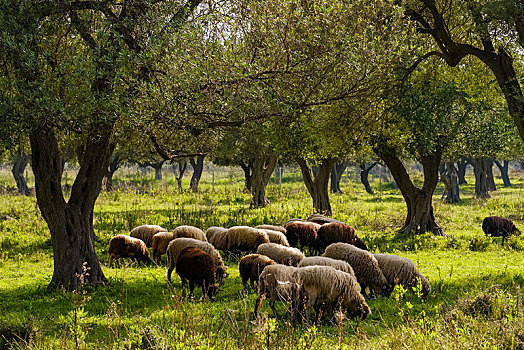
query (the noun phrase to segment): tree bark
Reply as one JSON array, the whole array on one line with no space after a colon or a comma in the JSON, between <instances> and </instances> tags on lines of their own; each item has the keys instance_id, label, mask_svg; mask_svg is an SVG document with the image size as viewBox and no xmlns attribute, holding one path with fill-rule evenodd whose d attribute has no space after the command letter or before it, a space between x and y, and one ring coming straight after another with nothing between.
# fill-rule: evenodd
<instances>
[{"instance_id":1,"label":"tree bark","mask_svg":"<svg viewBox=\"0 0 524 350\"><path fill-rule=\"evenodd\" d=\"M458 172L453 162L444 163L445 169L441 176L441 180L445 186L444 192L441 199L447 203L454 204L458 203L461 201L460 197L458 179Z\"/></svg>"},{"instance_id":2,"label":"tree bark","mask_svg":"<svg viewBox=\"0 0 524 350\"><path fill-rule=\"evenodd\" d=\"M198 192L199 183L202 175L203 169L203 162L206 155L207 154L202 154L204 155L197 155L196 160L193 157L189 158L190 162L191 165L193 169L193 173L190 182L190 190L194 192Z\"/></svg>"},{"instance_id":3,"label":"tree bark","mask_svg":"<svg viewBox=\"0 0 524 350\"><path fill-rule=\"evenodd\" d=\"M295 158L300 167L306 187L313 201L313 208L315 213L324 214L328 216L332 214L332 209L330 204L328 186L332 167L336 160L334 158L328 157L321 162L317 167L316 176L313 175L313 170L307 163L306 159L302 158Z\"/></svg>"},{"instance_id":4,"label":"tree bark","mask_svg":"<svg viewBox=\"0 0 524 350\"><path fill-rule=\"evenodd\" d=\"M343 193L343 192L340 187L341 178L349 163L349 162L345 160L340 162L336 162L333 166L332 173L331 171L330 193Z\"/></svg>"},{"instance_id":5,"label":"tree bark","mask_svg":"<svg viewBox=\"0 0 524 350\"><path fill-rule=\"evenodd\" d=\"M266 193L266 188L272 174L277 164L277 158L273 154L268 156L261 156L255 157L253 165L253 170L251 178L251 189L252 197L250 207L253 208L265 207L271 203L267 198Z\"/></svg>"},{"instance_id":6,"label":"tree bark","mask_svg":"<svg viewBox=\"0 0 524 350\"><path fill-rule=\"evenodd\" d=\"M95 202L100 192L102 180L107 171L110 153L109 148L109 142L113 127L112 123L108 122L103 128L99 128L97 135L90 135L79 160L80 169L72 187L69 202L65 201L61 187L61 165L58 144L53 130L45 125L30 133L33 171L35 175L36 195L42 215L46 221L50 230L54 256L54 271L48 289L64 288L68 290L76 290L86 283L94 285L102 285L107 283L93 245L93 214Z\"/></svg>"},{"instance_id":7,"label":"tree bark","mask_svg":"<svg viewBox=\"0 0 524 350\"><path fill-rule=\"evenodd\" d=\"M467 184L467 182L465 178L468 162L466 159L459 159L461 160L457 161L457 168L458 183L459 185L463 184Z\"/></svg>"},{"instance_id":8,"label":"tree bark","mask_svg":"<svg viewBox=\"0 0 524 350\"><path fill-rule=\"evenodd\" d=\"M244 173L244 178L245 178L244 182L245 186L245 190L246 194L251 192L252 182L253 171L254 163L254 159L249 159L248 163L247 164L242 161L242 160L238 163L242 169Z\"/></svg>"},{"instance_id":9,"label":"tree bark","mask_svg":"<svg viewBox=\"0 0 524 350\"><path fill-rule=\"evenodd\" d=\"M488 190L491 191L495 191L497 190L496 185L494 180L493 169L493 158L488 158L487 162L487 180Z\"/></svg>"},{"instance_id":10,"label":"tree bark","mask_svg":"<svg viewBox=\"0 0 524 350\"><path fill-rule=\"evenodd\" d=\"M372 169L378 164L378 162L374 162L369 166L367 167L365 162L359 164L360 172L360 177L361 181L364 186L367 193L369 194L373 194L373 190L370 185L369 180L369 174Z\"/></svg>"},{"instance_id":11,"label":"tree bark","mask_svg":"<svg viewBox=\"0 0 524 350\"><path fill-rule=\"evenodd\" d=\"M404 225L399 231L399 233L412 233L422 234L428 232L438 235L444 235L442 228L436 223L433 211L432 200L432 196L437 185L439 177L438 170L442 153L440 149L433 154L421 157L420 161L423 167L424 181L422 188L418 188L413 184L405 167L394 151L383 144L375 146L374 151L384 162L390 170L395 181L399 188L407 206L407 216Z\"/></svg>"},{"instance_id":12,"label":"tree bark","mask_svg":"<svg viewBox=\"0 0 524 350\"><path fill-rule=\"evenodd\" d=\"M177 183L177 188L180 192L181 191L183 190L182 185L182 180L185 172L187 168L187 162L183 161L179 161L177 162L178 166L178 174L175 170L175 176Z\"/></svg>"},{"instance_id":13,"label":"tree bark","mask_svg":"<svg viewBox=\"0 0 524 350\"><path fill-rule=\"evenodd\" d=\"M25 154L23 147L20 146L17 151L15 161L12 168L12 173L16 182L18 193L26 196L30 194L29 188L28 187L27 182L24 176L24 172L30 158Z\"/></svg>"},{"instance_id":14,"label":"tree bark","mask_svg":"<svg viewBox=\"0 0 524 350\"><path fill-rule=\"evenodd\" d=\"M509 162L508 160L504 160L502 165L499 161L495 160L494 161L495 163L499 169L503 180L504 187L511 187L511 184L509 176Z\"/></svg>"},{"instance_id":15,"label":"tree bark","mask_svg":"<svg viewBox=\"0 0 524 350\"><path fill-rule=\"evenodd\" d=\"M116 155L112 155L110 159L109 166L107 172L105 176L106 182L106 191L110 192L111 191L113 190L113 176L114 174L120 167L121 160L120 156Z\"/></svg>"},{"instance_id":16,"label":"tree bark","mask_svg":"<svg viewBox=\"0 0 524 350\"><path fill-rule=\"evenodd\" d=\"M478 198L490 198L488 187L487 178L488 158L475 158L471 159L471 163L474 169L475 179L475 196Z\"/></svg>"}]
</instances>

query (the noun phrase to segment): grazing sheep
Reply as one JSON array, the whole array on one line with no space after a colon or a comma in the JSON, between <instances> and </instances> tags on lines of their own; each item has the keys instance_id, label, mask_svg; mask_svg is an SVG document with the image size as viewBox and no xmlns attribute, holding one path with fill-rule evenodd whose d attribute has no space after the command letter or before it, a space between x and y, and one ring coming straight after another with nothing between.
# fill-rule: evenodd
<instances>
[{"instance_id":1,"label":"grazing sheep","mask_svg":"<svg viewBox=\"0 0 524 350\"><path fill-rule=\"evenodd\" d=\"M188 247L183 249L177 257L176 266L176 272L181 278L183 291L187 279L189 283L190 293L190 298L193 294L194 284L201 286L202 290L202 298L205 299L206 294L213 301L218 291L218 286L215 282L215 266L213 260L209 254L197 248L192 247Z\"/></svg>"},{"instance_id":2,"label":"grazing sheep","mask_svg":"<svg viewBox=\"0 0 524 350\"><path fill-rule=\"evenodd\" d=\"M296 248L286 247L282 245L275 243L265 243L258 246L257 253L260 254L265 255L280 264L293 266L297 266L299 263L305 256L300 250Z\"/></svg>"},{"instance_id":3,"label":"grazing sheep","mask_svg":"<svg viewBox=\"0 0 524 350\"><path fill-rule=\"evenodd\" d=\"M173 233L175 238L192 238L207 242L207 239L205 233L200 229L193 226L184 225L176 227Z\"/></svg>"},{"instance_id":4,"label":"grazing sheep","mask_svg":"<svg viewBox=\"0 0 524 350\"><path fill-rule=\"evenodd\" d=\"M112 238L109 243L108 253L109 257L109 266L114 259L125 258L131 258L132 261L144 262L148 266L151 262L150 255L148 250L144 242L137 238L132 237L125 235L117 235Z\"/></svg>"},{"instance_id":5,"label":"grazing sheep","mask_svg":"<svg viewBox=\"0 0 524 350\"><path fill-rule=\"evenodd\" d=\"M215 234L223 232L227 232L228 229L226 228L214 226L212 226L208 228L205 233L206 235L207 240L209 241Z\"/></svg>"},{"instance_id":6,"label":"grazing sheep","mask_svg":"<svg viewBox=\"0 0 524 350\"><path fill-rule=\"evenodd\" d=\"M291 247L296 247L299 245L303 247L308 247L312 248L315 247L317 236L317 230L321 227L319 224L303 221L305 222L292 222L286 226L286 236Z\"/></svg>"},{"instance_id":7,"label":"grazing sheep","mask_svg":"<svg viewBox=\"0 0 524 350\"><path fill-rule=\"evenodd\" d=\"M147 247L151 247L152 245L152 238L156 233L163 232L167 232L168 230L158 225L143 225L136 227L130 232L130 236L136 238L141 239L145 243Z\"/></svg>"},{"instance_id":8,"label":"grazing sheep","mask_svg":"<svg viewBox=\"0 0 524 350\"><path fill-rule=\"evenodd\" d=\"M179 254L185 247L193 247L201 249L210 255L214 259L215 267L216 281L220 286L224 283L227 276L227 267L225 266L220 254L210 243L191 238L175 238L169 244L167 250L167 257L168 267L167 278L169 283L171 283L171 274L176 265L176 261Z\"/></svg>"},{"instance_id":9,"label":"grazing sheep","mask_svg":"<svg viewBox=\"0 0 524 350\"><path fill-rule=\"evenodd\" d=\"M345 261L349 263L353 269L356 277L361 287L361 291L363 295L366 295L366 289L368 286L374 290L378 294L388 297L391 293L392 287L388 282L378 264L377 260L372 253L361 249L346 243L333 243L326 248L324 256Z\"/></svg>"},{"instance_id":10,"label":"grazing sheep","mask_svg":"<svg viewBox=\"0 0 524 350\"><path fill-rule=\"evenodd\" d=\"M522 233L518 230L512 221L508 219L496 216L485 217L482 224L482 228L486 236L490 235L493 237L502 237L502 243L504 243L504 239L514 234L518 236Z\"/></svg>"},{"instance_id":11,"label":"grazing sheep","mask_svg":"<svg viewBox=\"0 0 524 350\"><path fill-rule=\"evenodd\" d=\"M276 264L275 261L264 255L258 254L250 254L245 256L240 260L239 267L239 271L244 289L247 293L247 283L250 279L251 287L255 291L255 282L259 283L258 282L259 276L263 270L266 266Z\"/></svg>"},{"instance_id":12,"label":"grazing sheep","mask_svg":"<svg viewBox=\"0 0 524 350\"><path fill-rule=\"evenodd\" d=\"M216 227L215 226L208 228L206 231L206 235L208 242L212 244L216 249L221 250L224 252L227 251L228 246L227 245L227 233L228 229L220 227Z\"/></svg>"},{"instance_id":13,"label":"grazing sheep","mask_svg":"<svg viewBox=\"0 0 524 350\"><path fill-rule=\"evenodd\" d=\"M265 231L246 226L235 226L230 228L227 233L227 237L228 251L236 250L245 251L256 251L257 247L261 244L270 242L267 234Z\"/></svg>"},{"instance_id":14,"label":"grazing sheep","mask_svg":"<svg viewBox=\"0 0 524 350\"><path fill-rule=\"evenodd\" d=\"M300 291L301 291L299 284L295 281L295 272L297 268L290 266L276 264L265 267L259 277L258 286L258 295L255 306L254 315L256 318L259 305L265 296L269 296L270 306L277 320L280 317L274 305L276 300L291 303L291 312L293 320L297 319L299 308L298 303L301 299Z\"/></svg>"},{"instance_id":15,"label":"grazing sheep","mask_svg":"<svg viewBox=\"0 0 524 350\"><path fill-rule=\"evenodd\" d=\"M281 232L268 229L261 229L264 230L267 234L269 238L271 244L272 243L276 243L287 247L291 247L290 246L286 237L284 233Z\"/></svg>"},{"instance_id":16,"label":"grazing sheep","mask_svg":"<svg viewBox=\"0 0 524 350\"><path fill-rule=\"evenodd\" d=\"M287 226L291 224L291 223L300 222L308 222L308 221L303 219L297 218L293 218L288 220L284 223L283 227L287 229Z\"/></svg>"},{"instance_id":17,"label":"grazing sheep","mask_svg":"<svg viewBox=\"0 0 524 350\"><path fill-rule=\"evenodd\" d=\"M308 267L298 268L295 272L295 279L300 286L307 297L307 303L305 308L306 318L309 323L309 315L311 307L315 306L317 320L320 316L319 311L322 305L326 305L333 314L332 320L335 320L335 308L340 312L347 310L350 317L357 317L363 321L371 311L360 291L357 281L354 276L329 266L306 266Z\"/></svg>"},{"instance_id":18,"label":"grazing sheep","mask_svg":"<svg viewBox=\"0 0 524 350\"><path fill-rule=\"evenodd\" d=\"M320 214L312 214L306 219L309 221L314 222L321 225L327 223L338 223L346 225L347 224L343 222L332 218L330 218Z\"/></svg>"},{"instance_id":19,"label":"grazing sheep","mask_svg":"<svg viewBox=\"0 0 524 350\"><path fill-rule=\"evenodd\" d=\"M374 254L374 255L378 262L379 266L389 283L394 286L398 284L414 293L414 289L421 283L421 292L423 297L426 297L429 293L431 289L429 282L417 269L415 265L411 260L394 255L384 254Z\"/></svg>"},{"instance_id":20,"label":"grazing sheep","mask_svg":"<svg viewBox=\"0 0 524 350\"><path fill-rule=\"evenodd\" d=\"M309 257L306 257L299 262L298 267L315 266L330 266L336 269L350 274L355 277L355 274L350 264L345 261L330 258L321 256L313 256Z\"/></svg>"},{"instance_id":21,"label":"grazing sheep","mask_svg":"<svg viewBox=\"0 0 524 350\"><path fill-rule=\"evenodd\" d=\"M354 228L348 225L334 222L324 224L318 229L317 234L316 248L320 251L322 251L329 245L333 243L339 242L348 243L353 245L361 249L365 250L369 250L366 244L358 237Z\"/></svg>"},{"instance_id":22,"label":"grazing sheep","mask_svg":"<svg viewBox=\"0 0 524 350\"><path fill-rule=\"evenodd\" d=\"M153 236L152 241L152 256L155 263L159 264L161 260L161 255L165 254L167 250L169 244L174 238L174 234L169 232L159 232Z\"/></svg>"},{"instance_id":23,"label":"grazing sheep","mask_svg":"<svg viewBox=\"0 0 524 350\"><path fill-rule=\"evenodd\" d=\"M264 229L276 231L280 232L284 234L286 233L286 231L285 227L276 225L271 225L261 224L263 225L259 225L255 226L255 228L260 229Z\"/></svg>"}]
</instances>

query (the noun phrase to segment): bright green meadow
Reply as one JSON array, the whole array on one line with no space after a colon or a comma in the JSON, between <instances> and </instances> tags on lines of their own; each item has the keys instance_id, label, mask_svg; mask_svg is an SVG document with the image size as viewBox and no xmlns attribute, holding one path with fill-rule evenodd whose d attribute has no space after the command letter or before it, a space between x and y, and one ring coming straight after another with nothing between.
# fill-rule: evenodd
<instances>
[{"instance_id":1,"label":"bright green meadow","mask_svg":"<svg viewBox=\"0 0 524 350\"><path fill-rule=\"evenodd\" d=\"M482 219L490 214L510 218L524 232L524 172L511 172L512 188L503 188L501 179L496 179L498 188L487 201L473 198L474 180L470 175L467 184L461 186L462 204L452 205L441 203L442 184L437 188L434 198L435 215L447 236L396 234L406 215L405 203L395 185L372 180L375 195L368 195L354 176L341 182L343 194L331 195L334 217L355 227L372 252L386 252L410 258L430 281L432 290L427 300L398 287L390 298L377 297L367 300L373 313L363 322L345 318L335 327L324 319L319 325L290 324L286 319L275 321L266 300L258 319L251 317L257 293L244 294L238 271L238 261L232 258L226 260L230 274L215 302L200 301L201 291L195 288L195 299L188 299L182 295L180 280L174 272L174 287L166 285L165 255L160 266L143 267L124 259L112 267L108 266L107 246L110 238L142 224L157 224L171 230L180 225L195 225L205 230L209 226L280 224L293 217L305 218L312 213L312 203L298 172L287 168L281 183L274 177L267 190L272 205L262 209L249 209L250 196L243 191L243 179L240 172L229 170L205 172L198 193L176 192L176 180L165 170L163 180L154 182L152 173L142 174L130 169L117 172L115 176L116 191L101 193L95 208L94 227L99 239L95 244L105 274L111 284L95 289L89 286L73 293L46 290L53 271L53 253L48 228L39 211L34 196L17 196L12 189L14 183L8 170L3 168L0 172L0 349L339 349L524 349L524 322L521 290L524 286L524 237L512 237L502 244L501 238L484 237L481 227ZM276 303L280 314L284 314L287 305ZM70 185L74 170L67 170ZM29 186L35 186L29 171ZM189 179L185 178L183 188L188 188Z\"/></svg>"}]
</instances>

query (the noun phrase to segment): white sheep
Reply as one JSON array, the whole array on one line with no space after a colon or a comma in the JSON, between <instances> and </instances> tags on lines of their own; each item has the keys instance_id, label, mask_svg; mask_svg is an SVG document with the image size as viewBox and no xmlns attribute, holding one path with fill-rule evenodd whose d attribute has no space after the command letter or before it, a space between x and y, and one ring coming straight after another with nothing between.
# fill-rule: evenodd
<instances>
[{"instance_id":1,"label":"white sheep","mask_svg":"<svg viewBox=\"0 0 524 350\"><path fill-rule=\"evenodd\" d=\"M227 233L228 229L220 227L212 226L213 227L209 227L206 231L206 235L208 242L212 244L216 249L224 251L224 252L227 251L228 246L227 245Z\"/></svg>"},{"instance_id":2,"label":"white sheep","mask_svg":"<svg viewBox=\"0 0 524 350\"><path fill-rule=\"evenodd\" d=\"M374 254L383 273L386 278L391 285L400 285L414 293L414 288L418 287L420 282L422 296L425 297L429 294L431 287L428 280L419 272L414 263L410 260L396 255L382 254Z\"/></svg>"},{"instance_id":3,"label":"white sheep","mask_svg":"<svg viewBox=\"0 0 524 350\"><path fill-rule=\"evenodd\" d=\"M171 273L175 267L177 258L179 254L184 248L189 247L199 248L210 255L213 259L215 263L216 282L220 285L224 283L227 276L227 268L224 263L220 254L210 243L191 238L176 238L171 241L168 246L167 251L168 270L167 277L170 284L171 282Z\"/></svg>"},{"instance_id":4,"label":"white sheep","mask_svg":"<svg viewBox=\"0 0 524 350\"><path fill-rule=\"evenodd\" d=\"M175 228L173 234L174 234L174 238L192 238L207 242L207 239L205 233L200 229L196 227L192 226L184 225L182 225Z\"/></svg>"},{"instance_id":5,"label":"white sheep","mask_svg":"<svg viewBox=\"0 0 524 350\"><path fill-rule=\"evenodd\" d=\"M295 280L300 286L307 297L307 303L305 308L306 318L309 323L309 315L311 307L315 306L317 320L320 316L319 310L323 305L327 306L328 310L333 313L332 321L337 319L335 317L335 310L342 313L347 310L350 317L357 317L363 321L371 311L360 291L357 281L352 275L329 266L306 266L308 267L298 268L295 272Z\"/></svg>"},{"instance_id":6,"label":"white sheep","mask_svg":"<svg viewBox=\"0 0 524 350\"><path fill-rule=\"evenodd\" d=\"M363 295L366 295L366 289L368 286L374 290L376 294L381 294L386 297L390 295L392 290L392 286L388 282L378 264L377 260L372 253L369 252L356 247L350 244L340 242L329 245L326 249L323 256L341 260L348 262L354 270L357 280L361 287L361 291Z\"/></svg>"},{"instance_id":7,"label":"white sheep","mask_svg":"<svg viewBox=\"0 0 524 350\"><path fill-rule=\"evenodd\" d=\"M246 226L235 226L228 229L227 234L228 251L236 250L245 251L256 251L257 247L261 244L270 242L267 234L265 231Z\"/></svg>"},{"instance_id":8,"label":"white sheep","mask_svg":"<svg viewBox=\"0 0 524 350\"><path fill-rule=\"evenodd\" d=\"M322 256L312 256L310 257L306 257L299 262L298 267L315 266L330 266L338 270L348 273L356 278L354 271L350 264L345 261Z\"/></svg>"},{"instance_id":9,"label":"white sheep","mask_svg":"<svg viewBox=\"0 0 524 350\"><path fill-rule=\"evenodd\" d=\"M296 248L286 247L282 245L275 243L265 243L258 246L257 253L260 254L265 255L272 259L276 262L280 264L293 266L297 266L302 259L306 256L300 250Z\"/></svg>"},{"instance_id":10,"label":"white sheep","mask_svg":"<svg viewBox=\"0 0 524 350\"><path fill-rule=\"evenodd\" d=\"M258 286L258 295L255 306L254 315L256 318L259 305L264 298L268 296L270 301L269 304L276 318L279 319L279 315L275 307L275 301L291 302L291 313L294 320L296 319L299 311L298 303L301 299L300 291L300 287L296 280L295 272L298 268L279 264L273 264L265 267L259 277Z\"/></svg>"},{"instance_id":11,"label":"white sheep","mask_svg":"<svg viewBox=\"0 0 524 350\"><path fill-rule=\"evenodd\" d=\"M271 243L276 243L287 247L291 247L284 233L278 231L267 229L262 228L267 234Z\"/></svg>"},{"instance_id":12,"label":"white sheep","mask_svg":"<svg viewBox=\"0 0 524 350\"><path fill-rule=\"evenodd\" d=\"M255 226L255 228L260 229L266 229L280 232L284 234L286 233L286 231L285 227L276 225L270 225L263 224Z\"/></svg>"},{"instance_id":13,"label":"white sheep","mask_svg":"<svg viewBox=\"0 0 524 350\"><path fill-rule=\"evenodd\" d=\"M130 236L136 238L141 239L145 243L147 247L151 247L152 245L152 238L156 233L163 232L167 232L168 230L158 225L143 225L136 227L130 232Z\"/></svg>"},{"instance_id":14,"label":"white sheep","mask_svg":"<svg viewBox=\"0 0 524 350\"><path fill-rule=\"evenodd\" d=\"M156 264L160 263L161 255L165 254L167 250L169 244L174 238L174 234L169 232L159 232L153 236L152 241L152 257Z\"/></svg>"}]
</instances>

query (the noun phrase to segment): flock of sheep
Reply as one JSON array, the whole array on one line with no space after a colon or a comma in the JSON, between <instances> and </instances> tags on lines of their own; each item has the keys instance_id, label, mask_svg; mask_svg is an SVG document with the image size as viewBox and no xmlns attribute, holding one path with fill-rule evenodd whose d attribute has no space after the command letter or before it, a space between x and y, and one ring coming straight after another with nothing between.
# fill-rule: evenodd
<instances>
[{"instance_id":1,"label":"flock of sheep","mask_svg":"<svg viewBox=\"0 0 524 350\"><path fill-rule=\"evenodd\" d=\"M409 259L389 254L373 254L357 235L355 229L342 222L319 215L312 215L307 220L295 219L288 220L283 226L261 225L255 227L235 226L230 228L210 227L205 232L194 226L179 226L171 233L157 225L144 225L134 228L129 235L117 235L109 241L109 265L115 259L126 257L147 264L151 263L148 247L152 247L152 259L158 264L163 254L167 254L167 279L170 284L174 268L182 281L182 288L188 281L191 295L195 284L202 288L202 296L213 300L228 276L227 270L219 250L226 254L249 253L240 259L239 271L244 288L248 292L248 283L254 290L256 282L258 294L254 312L255 316L262 300L267 297L275 317L280 318L275 306L276 301L291 303L291 317L295 320L303 317L309 321L310 309L314 308L317 320L322 314L331 315L332 321L347 311L348 315L363 320L371 311L365 299L368 293L389 297L395 285L401 285L408 290L418 290L424 298L431 290L430 284ZM486 235L503 236L520 233L510 221L502 218L490 217L484 220L483 228ZM300 249L307 248L310 253L323 255L306 257Z\"/></svg>"}]
</instances>

